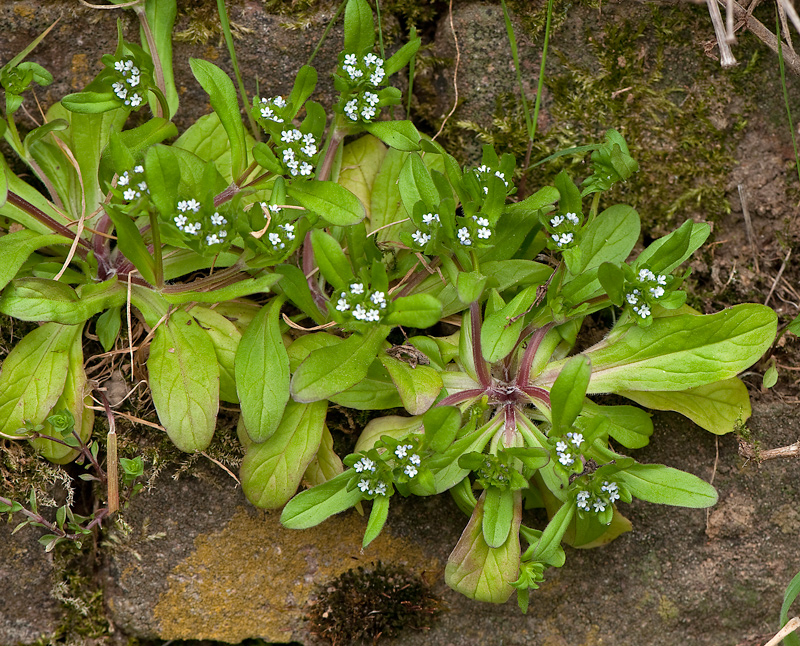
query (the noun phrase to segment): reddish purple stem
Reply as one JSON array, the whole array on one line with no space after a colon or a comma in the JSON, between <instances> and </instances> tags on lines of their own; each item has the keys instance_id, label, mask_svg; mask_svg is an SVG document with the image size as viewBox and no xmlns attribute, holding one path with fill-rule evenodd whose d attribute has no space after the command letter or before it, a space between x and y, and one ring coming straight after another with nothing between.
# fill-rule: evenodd
<instances>
[{"instance_id":1,"label":"reddish purple stem","mask_svg":"<svg viewBox=\"0 0 800 646\"><path fill-rule=\"evenodd\" d=\"M491 377L486 363L482 355L482 350L480 338L480 333L481 315L479 302L475 301L470 306L471 340L474 364L479 382L485 388L491 387L492 383Z\"/></svg>"}]
</instances>

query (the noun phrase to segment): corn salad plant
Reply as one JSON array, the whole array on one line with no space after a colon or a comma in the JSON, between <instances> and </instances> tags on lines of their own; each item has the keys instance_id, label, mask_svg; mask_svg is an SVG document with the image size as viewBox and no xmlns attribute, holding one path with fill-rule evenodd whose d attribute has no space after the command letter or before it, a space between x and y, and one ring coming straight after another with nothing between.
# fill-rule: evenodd
<instances>
[{"instance_id":1,"label":"corn salad plant","mask_svg":"<svg viewBox=\"0 0 800 646\"><path fill-rule=\"evenodd\" d=\"M592 173L579 184L565 173L522 200L515 192L516 160L485 146L480 165L464 166L409 121L390 118L403 95L389 83L415 55L421 41L416 36L389 57L376 50L374 17L366 0L346 0L343 48L332 76L340 99L329 111L313 100L318 71L307 65L300 68L290 94L257 96L242 106L231 78L210 62L194 58L190 66L214 109L179 135L171 119L178 107L170 57L175 4L147 1L140 12L145 47L119 39L116 52L103 58L104 69L83 92L69 95L47 110L43 125L22 136L13 119L27 87L52 78L21 55L0 70L7 103L1 128L7 142L45 188L38 191L3 164L0 314L40 324L9 353L0 372L0 435L33 441L45 458L66 463L77 455L47 430L53 411L68 410L85 445L94 425L81 343L88 325L107 351L121 344L122 318L132 312L149 330L148 384L160 423L176 447L189 453L204 450L213 439L220 401L240 407L239 435L247 451L239 471L247 499L261 508L284 508L281 520L289 528L308 528L343 510L370 502L365 548L383 529L392 496L451 494L470 520L446 567L447 583L478 601L504 602L516 590L523 609L547 568L566 561L561 544L588 547L603 544L631 528L617 506L635 498L663 504L705 508L716 501L715 489L695 476L662 465L639 464L618 450L645 447L653 430L649 414L637 406L597 404L590 396L613 392L649 408L677 410L713 433L726 433L750 412L747 390L735 376L758 359L775 337L775 313L760 305L741 305L705 316L686 306L680 267L708 238L709 226L691 221L632 256L640 234L639 215L628 205L600 206L605 192L638 170L621 135L611 129L603 142L590 147ZM404 409L405 415L373 416L351 456L337 456L325 417L330 403L358 410ZM575 354L583 320L604 311L616 318L606 338ZM543 507L551 521L542 529L525 524L524 509ZM134 129L124 127L131 113L146 109L152 116ZM256 128L248 132L240 115L244 106ZM457 332L436 335L445 319Z\"/></svg>"}]
</instances>

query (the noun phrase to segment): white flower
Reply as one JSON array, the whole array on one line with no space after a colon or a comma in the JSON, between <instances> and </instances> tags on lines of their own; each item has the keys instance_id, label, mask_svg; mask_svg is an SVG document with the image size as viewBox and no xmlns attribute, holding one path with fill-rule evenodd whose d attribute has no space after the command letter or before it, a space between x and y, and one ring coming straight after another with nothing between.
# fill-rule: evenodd
<instances>
[{"instance_id":1,"label":"white flower","mask_svg":"<svg viewBox=\"0 0 800 646\"><path fill-rule=\"evenodd\" d=\"M568 451L568 445L566 442L560 441L556 444L556 451L560 453L563 453Z\"/></svg>"},{"instance_id":2,"label":"white flower","mask_svg":"<svg viewBox=\"0 0 800 646\"><path fill-rule=\"evenodd\" d=\"M375 108L371 106L365 106L360 113L365 120L369 120L375 116L376 112Z\"/></svg>"},{"instance_id":3,"label":"white flower","mask_svg":"<svg viewBox=\"0 0 800 646\"><path fill-rule=\"evenodd\" d=\"M428 213L422 215L423 222L427 225L431 225L433 221L439 222L439 215L432 213Z\"/></svg>"},{"instance_id":4,"label":"white flower","mask_svg":"<svg viewBox=\"0 0 800 646\"><path fill-rule=\"evenodd\" d=\"M132 87L136 87L140 82L140 77L137 75L133 76L131 76L128 80L128 84Z\"/></svg>"},{"instance_id":5,"label":"white flower","mask_svg":"<svg viewBox=\"0 0 800 646\"><path fill-rule=\"evenodd\" d=\"M633 311L639 315L643 319L647 318L651 313L650 307L646 304L642 304L639 306L634 306Z\"/></svg>"},{"instance_id":6,"label":"white flower","mask_svg":"<svg viewBox=\"0 0 800 646\"><path fill-rule=\"evenodd\" d=\"M221 226L227 224L227 220L216 211L211 217L211 221L213 225L217 226Z\"/></svg>"},{"instance_id":7,"label":"white flower","mask_svg":"<svg viewBox=\"0 0 800 646\"><path fill-rule=\"evenodd\" d=\"M313 157L317 152L317 148L315 144L311 143L301 148L301 152L308 157Z\"/></svg>"},{"instance_id":8,"label":"white flower","mask_svg":"<svg viewBox=\"0 0 800 646\"><path fill-rule=\"evenodd\" d=\"M589 504L590 494L588 491L582 490L577 495L576 499L578 508L589 512L590 507Z\"/></svg>"},{"instance_id":9,"label":"white flower","mask_svg":"<svg viewBox=\"0 0 800 646\"><path fill-rule=\"evenodd\" d=\"M125 62L121 60L114 62L114 69L118 72L123 72L125 68Z\"/></svg>"},{"instance_id":10,"label":"white flower","mask_svg":"<svg viewBox=\"0 0 800 646\"><path fill-rule=\"evenodd\" d=\"M375 309L371 309L366 312L365 320L369 321L376 322L380 320L380 311Z\"/></svg>"},{"instance_id":11,"label":"white flower","mask_svg":"<svg viewBox=\"0 0 800 646\"><path fill-rule=\"evenodd\" d=\"M479 226L484 227L488 227L489 223L488 219L484 218L485 217L478 218L475 216L472 217L476 219L476 222Z\"/></svg>"},{"instance_id":12,"label":"white flower","mask_svg":"<svg viewBox=\"0 0 800 646\"><path fill-rule=\"evenodd\" d=\"M404 469L404 473L410 478L414 478L418 471L417 468L411 465L406 465Z\"/></svg>"},{"instance_id":13,"label":"white flower","mask_svg":"<svg viewBox=\"0 0 800 646\"><path fill-rule=\"evenodd\" d=\"M665 291L663 287L659 285L655 287L651 287L649 290L651 294L652 294L654 298L659 298L664 295Z\"/></svg>"},{"instance_id":14,"label":"white flower","mask_svg":"<svg viewBox=\"0 0 800 646\"><path fill-rule=\"evenodd\" d=\"M275 248L282 248L285 246L282 242L279 234L273 232L268 234L269 240Z\"/></svg>"},{"instance_id":15,"label":"white flower","mask_svg":"<svg viewBox=\"0 0 800 646\"><path fill-rule=\"evenodd\" d=\"M419 455L415 454L412 454L409 458L409 462L410 462L414 465L419 466L420 464L420 459Z\"/></svg>"},{"instance_id":16,"label":"white flower","mask_svg":"<svg viewBox=\"0 0 800 646\"><path fill-rule=\"evenodd\" d=\"M267 207L271 213L275 214L279 213L282 209L277 205L268 205Z\"/></svg>"},{"instance_id":17,"label":"white flower","mask_svg":"<svg viewBox=\"0 0 800 646\"><path fill-rule=\"evenodd\" d=\"M227 231L223 230L222 230L218 232L219 237L221 238L225 238L227 235Z\"/></svg>"},{"instance_id":18,"label":"white flower","mask_svg":"<svg viewBox=\"0 0 800 646\"><path fill-rule=\"evenodd\" d=\"M141 96L139 94L135 93L131 95L129 102L132 108L133 107L137 107L141 104L142 100ZM128 101L126 101L126 104L128 104Z\"/></svg>"},{"instance_id":19,"label":"white flower","mask_svg":"<svg viewBox=\"0 0 800 646\"><path fill-rule=\"evenodd\" d=\"M574 225L578 225L579 224L579 220L578 216L574 213L570 212L565 215L566 219Z\"/></svg>"},{"instance_id":20,"label":"white flower","mask_svg":"<svg viewBox=\"0 0 800 646\"><path fill-rule=\"evenodd\" d=\"M655 281L656 277L651 270L647 269L648 268L644 268L639 271L639 281Z\"/></svg>"},{"instance_id":21,"label":"white flower","mask_svg":"<svg viewBox=\"0 0 800 646\"><path fill-rule=\"evenodd\" d=\"M395 455L399 458L406 458L408 449L413 448L412 445L399 445L395 450Z\"/></svg>"},{"instance_id":22,"label":"white flower","mask_svg":"<svg viewBox=\"0 0 800 646\"><path fill-rule=\"evenodd\" d=\"M140 174L144 172L144 169L142 165L138 165L134 167L134 172Z\"/></svg>"},{"instance_id":23,"label":"white flower","mask_svg":"<svg viewBox=\"0 0 800 646\"><path fill-rule=\"evenodd\" d=\"M351 53L352 54L346 54L344 58L344 65L350 66L354 66L357 65L357 58L355 54Z\"/></svg>"},{"instance_id":24,"label":"white flower","mask_svg":"<svg viewBox=\"0 0 800 646\"><path fill-rule=\"evenodd\" d=\"M377 86L382 83L385 75L385 70L381 67L377 67L371 75L369 80L372 85Z\"/></svg>"},{"instance_id":25,"label":"white flower","mask_svg":"<svg viewBox=\"0 0 800 646\"><path fill-rule=\"evenodd\" d=\"M572 242L574 237L572 233L565 233L560 235L558 234L553 234L552 238L556 243L558 247L561 247Z\"/></svg>"},{"instance_id":26,"label":"white flower","mask_svg":"<svg viewBox=\"0 0 800 646\"><path fill-rule=\"evenodd\" d=\"M350 309L350 306L346 299L346 298L343 297L339 299L337 303L336 310L342 312L346 311Z\"/></svg>"},{"instance_id":27,"label":"white flower","mask_svg":"<svg viewBox=\"0 0 800 646\"><path fill-rule=\"evenodd\" d=\"M140 74L140 70L137 67L133 66L133 62L131 61L130 60L131 66L129 69L130 73L134 76L138 76Z\"/></svg>"},{"instance_id":28,"label":"white flower","mask_svg":"<svg viewBox=\"0 0 800 646\"><path fill-rule=\"evenodd\" d=\"M285 130L281 132L281 141L288 143L291 143L293 140L293 135L291 130Z\"/></svg>"},{"instance_id":29,"label":"white flower","mask_svg":"<svg viewBox=\"0 0 800 646\"><path fill-rule=\"evenodd\" d=\"M136 198L136 191L132 188L128 188L130 189L125 190L123 194L123 198L126 200L130 201Z\"/></svg>"},{"instance_id":30,"label":"white flower","mask_svg":"<svg viewBox=\"0 0 800 646\"><path fill-rule=\"evenodd\" d=\"M133 70L134 66L133 60L130 59L126 59L124 63L124 69L129 71L129 70Z\"/></svg>"},{"instance_id":31,"label":"white flower","mask_svg":"<svg viewBox=\"0 0 800 646\"><path fill-rule=\"evenodd\" d=\"M431 239L431 235L423 233L418 230L412 234L412 238L417 245L424 246Z\"/></svg>"},{"instance_id":32,"label":"white flower","mask_svg":"<svg viewBox=\"0 0 800 646\"><path fill-rule=\"evenodd\" d=\"M626 299L630 305L635 305L638 303L638 298L636 294L632 293L628 293L626 296Z\"/></svg>"},{"instance_id":33,"label":"white flower","mask_svg":"<svg viewBox=\"0 0 800 646\"><path fill-rule=\"evenodd\" d=\"M130 178L128 174L128 171L126 171L118 178L117 185L120 186L126 186L130 183Z\"/></svg>"},{"instance_id":34,"label":"white flower","mask_svg":"<svg viewBox=\"0 0 800 646\"><path fill-rule=\"evenodd\" d=\"M358 121L357 104L357 100L353 99L346 104L344 108L345 113L347 117L354 121Z\"/></svg>"},{"instance_id":35,"label":"white flower","mask_svg":"<svg viewBox=\"0 0 800 646\"><path fill-rule=\"evenodd\" d=\"M186 202L186 207L196 213L200 210L201 206L201 203L194 199L191 199Z\"/></svg>"},{"instance_id":36,"label":"white flower","mask_svg":"<svg viewBox=\"0 0 800 646\"><path fill-rule=\"evenodd\" d=\"M145 181L143 181L138 184L139 191L146 191L147 189L147 185Z\"/></svg>"},{"instance_id":37,"label":"white flower","mask_svg":"<svg viewBox=\"0 0 800 646\"><path fill-rule=\"evenodd\" d=\"M283 159L284 163L289 163L295 161L295 154L293 149L288 148L283 151Z\"/></svg>"},{"instance_id":38,"label":"white flower","mask_svg":"<svg viewBox=\"0 0 800 646\"><path fill-rule=\"evenodd\" d=\"M354 464L355 472L362 472L366 471L375 472L375 463L370 459L366 457L362 457L359 461Z\"/></svg>"},{"instance_id":39,"label":"white flower","mask_svg":"<svg viewBox=\"0 0 800 646\"><path fill-rule=\"evenodd\" d=\"M301 175L306 176L310 175L313 171L313 166L307 163L308 162L303 162L301 163L299 171Z\"/></svg>"},{"instance_id":40,"label":"white flower","mask_svg":"<svg viewBox=\"0 0 800 646\"><path fill-rule=\"evenodd\" d=\"M260 111L262 118L269 119L273 119L275 115L275 114L272 108L268 107L262 107Z\"/></svg>"},{"instance_id":41,"label":"white flower","mask_svg":"<svg viewBox=\"0 0 800 646\"><path fill-rule=\"evenodd\" d=\"M606 502L600 499L595 499L593 503L593 508L595 512L601 512L605 511L606 506Z\"/></svg>"},{"instance_id":42,"label":"white flower","mask_svg":"<svg viewBox=\"0 0 800 646\"><path fill-rule=\"evenodd\" d=\"M657 279L657 283L660 285L665 286L667 281L667 276L665 275L658 275Z\"/></svg>"},{"instance_id":43,"label":"white flower","mask_svg":"<svg viewBox=\"0 0 800 646\"><path fill-rule=\"evenodd\" d=\"M357 304L353 313L354 318L358 320L365 320L367 316L367 312L361 304Z\"/></svg>"},{"instance_id":44,"label":"white flower","mask_svg":"<svg viewBox=\"0 0 800 646\"><path fill-rule=\"evenodd\" d=\"M567 454L559 454L559 462L564 466L571 466L574 462L574 458L571 456Z\"/></svg>"},{"instance_id":45,"label":"white flower","mask_svg":"<svg viewBox=\"0 0 800 646\"><path fill-rule=\"evenodd\" d=\"M375 106L379 102L379 98L377 94L369 92L365 92L363 96L364 100L371 106Z\"/></svg>"},{"instance_id":46,"label":"white flower","mask_svg":"<svg viewBox=\"0 0 800 646\"><path fill-rule=\"evenodd\" d=\"M218 234L211 234L206 237L206 241L208 245L219 244L223 241L216 235Z\"/></svg>"},{"instance_id":47,"label":"white flower","mask_svg":"<svg viewBox=\"0 0 800 646\"><path fill-rule=\"evenodd\" d=\"M119 82L112 84L112 88L119 99L126 99L128 90L124 87L122 83Z\"/></svg>"},{"instance_id":48,"label":"white flower","mask_svg":"<svg viewBox=\"0 0 800 646\"><path fill-rule=\"evenodd\" d=\"M373 66L377 64L378 58L374 53L368 53L363 60L364 64L368 66ZM349 64L355 64L355 56L353 55L354 62Z\"/></svg>"},{"instance_id":49,"label":"white flower","mask_svg":"<svg viewBox=\"0 0 800 646\"><path fill-rule=\"evenodd\" d=\"M584 439L582 433L567 433L567 436L574 445L578 447L583 443Z\"/></svg>"},{"instance_id":50,"label":"white flower","mask_svg":"<svg viewBox=\"0 0 800 646\"><path fill-rule=\"evenodd\" d=\"M375 495L386 495L386 484L382 482L378 482L375 487L374 492Z\"/></svg>"},{"instance_id":51,"label":"white flower","mask_svg":"<svg viewBox=\"0 0 800 646\"><path fill-rule=\"evenodd\" d=\"M559 227L564 221L564 216L558 215L554 217L553 217L550 222L552 227L555 228Z\"/></svg>"},{"instance_id":52,"label":"white flower","mask_svg":"<svg viewBox=\"0 0 800 646\"><path fill-rule=\"evenodd\" d=\"M354 283L350 285L350 289L353 294L358 295L359 295L364 293L364 285L361 283Z\"/></svg>"},{"instance_id":53,"label":"white flower","mask_svg":"<svg viewBox=\"0 0 800 646\"><path fill-rule=\"evenodd\" d=\"M272 101L277 107L282 108L286 107L286 102L283 98L282 96L277 96L272 99Z\"/></svg>"},{"instance_id":54,"label":"white flower","mask_svg":"<svg viewBox=\"0 0 800 646\"><path fill-rule=\"evenodd\" d=\"M197 232L201 229L201 225L198 221L193 224L186 224L184 228L184 232L193 235L199 233Z\"/></svg>"},{"instance_id":55,"label":"white flower","mask_svg":"<svg viewBox=\"0 0 800 646\"><path fill-rule=\"evenodd\" d=\"M472 244L469 231L467 227L463 227L457 231L457 235L462 245L467 246Z\"/></svg>"},{"instance_id":56,"label":"white flower","mask_svg":"<svg viewBox=\"0 0 800 646\"><path fill-rule=\"evenodd\" d=\"M385 297L385 293L381 291L375 291L370 297L370 299L373 303L382 307L385 307L386 303Z\"/></svg>"},{"instance_id":57,"label":"white flower","mask_svg":"<svg viewBox=\"0 0 800 646\"><path fill-rule=\"evenodd\" d=\"M290 240L295 240L294 228L294 224L288 224L280 225L278 226L285 231L286 238Z\"/></svg>"},{"instance_id":58,"label":"white flower","mask_svg":"<svg viewBox=\"0 0 800 646\"><path fill-rule=\"evenodd\" d=\"M369 488L369 483L367 480L363 479L361 480L360 480L357 486L362 492L366 492Z\"/></svg>"},{"instance_id":59,"label":"white flower","mask_svg":"<svg viewBox=\"0 0 800 646\"><path fill-rule=\"evenodd\" d=\"M477 171L481 173L486 173L490 172L490 170L488 166L482 164L482 165L477 168Z\"/></svg>"},{"instance_id":60,"label":"white flower","mask_svg":"<svg viewBox=\"0 0 800 646\"><path fill-rule=\"evenodd\" d=\"M478 238L483 239L488 239L491 235L491 230L487 228L483 227L477 230L477 234Z\"/></svg>"},{"instance_id":61,"label":"white flower","mask_svg":"<svg viewBox=\"0 0 800 646\"><path fill-rule=\"evenodd\" d=\"M179 215L174 218L174 221L178 229L182 231L183 230L183 226L185 225L187 221L187 217L184 215Z\"/></svg>"}]
</instances>

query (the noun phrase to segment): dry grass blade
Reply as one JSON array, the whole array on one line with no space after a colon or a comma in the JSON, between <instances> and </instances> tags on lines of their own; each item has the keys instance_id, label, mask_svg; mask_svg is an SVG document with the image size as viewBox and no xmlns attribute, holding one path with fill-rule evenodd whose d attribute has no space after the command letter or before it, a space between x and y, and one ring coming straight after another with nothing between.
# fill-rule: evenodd
<instances>
[{"instance_id":1,"label":"dry grass blade","mask_svg":"<svg viewBox=\"0 0 800 646\"><path fill-rule=\"evenodd\" d=\"M792 254L791 249L789 251L784 259L777 275L774 280L770 290L765 300L764 305L766 306L771 298L780 279L786 267L788 261Z\"/></svg>"},{"instance_id":2,"label":"dry grass blade","mask_svg":"<svg viewBox=\"0 0 800 646\"><path fill-rule=\"evenodd\" d=\"M777 37L759 21L751 15L749 11L744 8L738 3L734 1L732 4L736 19L740 21L749 30L774 52L777 54L779 50ZM784 50L783 53L784 62L794 73L800 76L800 57L794 52L790 50ZM727 0L717 0L721 4L725 6Z\"/></svg>"},{"instance_id":3,"label":"dry grass blade","mask_svg":"<svg viewBox=\"0 0 800 646\"><path fill-rule=\"evenodd\" d=\"M746 191L743 185L738 185L738 189L744 217L747 239L752 251L754 267L756 274L760 273L757 255L757 249L754 240L752 225L752 223L747 203Z\"/></svg>"},{"instance_id":4,"label":"dry grass blade","mask_svg":"<svg viewBox=\"0 0 800 646\"><path fill-rule=\"evenodd\" d=\"M778 646L783 639L790 634L800 628L800 618L794 617L768 642L764 646Z\"/></svg>"},{"instance_id":5,"label":"dry grass blade","mask_svg":"<svg viewBox=\"0 0 800 646\"><path fill-rule=\"evenodd\" d=\"M707 4L714 29L720 52L720 60L722 68L727 68L735 66L737 62L731 51L725 26L716 0L707 0Z\"/></svg>"}]
</instances>

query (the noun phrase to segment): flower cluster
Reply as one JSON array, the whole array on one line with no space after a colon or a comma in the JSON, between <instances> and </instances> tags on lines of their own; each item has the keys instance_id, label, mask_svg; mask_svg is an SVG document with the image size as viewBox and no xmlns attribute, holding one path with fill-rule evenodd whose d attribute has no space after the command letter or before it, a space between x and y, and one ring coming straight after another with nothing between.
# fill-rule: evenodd
<instances>
[{"instance_id":1,"label":"flower cluster","mask_svg":"<svg viewBox=\"0 0 800 646\"><path fill-rule=\"evenodd\" d=\"M127 106L131 108L138 109L143 102L146 88L143 89L140 69L136 66L135 61L131 58L118 59L113 63L113 67L117 74L118 80L111 85L115 95Z\"/></svg>"},{"instance_id":2,"label":"flower cluster","mask_svg":"<svg viewBox=\"0 0 800 646\"><path fill-rule=\"evenodd\" d=\"M317 141L312 133L304 133L297 128L281 130L280 140L277 144L277 150L288 173L294 176L311 177L314 172L314 163L318 152Z\"/></svg>"},{"instance_id":3,"label":"flower cluster","mask_svg":"<svg viewBox=\"0 0 800 646\"><path fill-rule=\"evenodd\" d=\"M339 74L343 82L341 89L345 90L348 99L344 105L343 110L348 119L354 122L361 120L368 123L378 116L380 110L379 105L381 99L375 89L383 84L385 76L384 61L373 53L368 53L360 59L355 53L345 54Z\"/></svg>"},{"instance_id":4,"label":"flower cluster","mask_svg":"<svg viewBox=\"0 0 800 646\"><path fill-rule=\"evenodd\" d=\"M615 503L614 502L620 499L620 493L617 483L608 481L603 481L598 494L585 489L580 490L577 494L576 499L578 509L586 512L603 513Z\"/></svg>"},{"instance_id":5,"label":"flower cluster","mask_svg":"<svg viewBox=\"0 0 800 646\"><path fill-rule=\"evenodd\" d=\"M368 457L363 457L352 466L358 474L362 474L358 480L357 487L361 492L370 496L387 496L387 483L381 479L376 473L376 462Z\"/></svg>"},{"instance_id":6,"label":"flower cluster","mask_svg":"<svg viewBox=\"0 0 800 646\"><path fill-rule=\"evenodd\" d=\"M270 215L270 223L267 229L266 239L276 252L284 250L289 243L290 247L295 238L295 225L292 223L277 223L277 217L284 210L276 205L268 205L265 203L260 203L261 208L267 210ZM273 227L273 218L276 219L276 223Z\"/></svg>"},{"instance_id":7,"label":"flower cluster","mask_svg":"<svg viewBox=\"0 0 800 646\"><path fill-rule=\"evenodd\" d=\"M467 247L471 247L477 245L485 246L492 235L492 231L490 227L490 221L486 218L478 215L474 215L470 218L461 218L457 225L456 235L460 245Z\"/></svg>"},{"instance_id":8,"label":"flower cluster","mask_svg":"<svg viewBox=\"0 0 800 646\"><path fill-rule=\"evenodd\" d=\"M228 234L228 220L217 210L211 212L211 208L205 207L197 199L179 200L175 208L177 212L172 218L172 222L178 230L184 234L184 238L194 246L205 247L214 247L226 243Z\"/></svg>"},{"instance_id":9,"label":"flower cluster","mask_svg":"<svg viewBox=\"0 0 800 646\"><path fill-rule=\"evenodd\" d=\"M550 219L548 223L551 229L550 236L554 245L559 249L564 249L573 245L576 241L576 233L580 226L581 222L579 215L573 212L555 215Z\"/></svg>"},{"instance_id":10,"label":"flower cluster","mask_svg":"<svg viewBox=\"0 0 800 646\"><path fill-rule=\"evenodd\" d=\"M269 99L263 98L254 99L254 116L258 119L274 123L280 124L285 122L285 117L284 112L288 104L282 96L276 96Z\"/></svg>"},{"instance_id":11,"label":"flower cluster","mask_svg":"<svg viewBox=\"0 0 800 646\"><path fill-rule=\"evenodd\" d=\"M524 476L511 464L512 458L503 448L496 455L473 452L462 455L458 463L461 468L473 470L479 484L485 489L491 486L504 490L519 490L527 487L528 483Z\"/></svg>"},{"instance_id":12,"label":"flower cluster","mask_svg":"<svg viewBox=\"0 0 800 646\"><path fill-rule=\"evenodd\" d=\"M422 215L422 225L426 227L426 231L419 229L414 232L411 236L413 243L420 248L425 247L436 235L436 231L440 223L440 217L438 213L429 212Z\"/></svg>"},{"instance_id":13,"label":"flower cluster","mask_svg":"<svg viewBox=\"0 0 800 646\"><path fill-rule=\"evenodd\" d=\"M584 440L582 433L567 432L566 437L567 441L561 440L556 443L556 452L559 463L566 467L572 466L575 462L576 457L580 454L580 447Z\"/></svg>"},{"instance_id":14,"label":"flower cluster","mask_svg":"<svg viewBox=\"0 0 800 646\"><path fill-rule=\"evenodd\" d=\"M127 170L120 175L117 180L117 191L114 191L122 201L128 204L142 197L143 193L149 195L149 191L144 174L144 169L142 165L136 165L133 169Z\"/></svg>"},{"instance_id":15,"label":"flower cluster","mask_svg":"<svg viewBox=\"0 0 800 646\"><path fill-rule=\"evenodd\" d=\"M495 176L502 180L507 190L507 193L510 192L510 188L513 188L506 178L504 173L499 170L494 170L485 164L483 164L473 170L478 180L484 194L487 195L489 191L488 181L490 176Z\"/></svg>"},{"instance_id":16,"label":"flower cluster","mask_svg":"<svg viewBox=\"0 0 800 646\"><path fill-rule=\"evenodd\" d=\"M349 285L349 291L341 291L334 310L348 317L363 322L379 322L387 306L386 293L378 290L373 291L367 290L363 282L354 282Z\"/></svg>"},{"instance_id":17,"label":"flower cluster","mask_svg":"<svg viewBox=\"0 0 800 646\"><path fill-rule=\"evenodd\" d=\"M643 267L639 271L633 284L626 286L625 298L635 314L642 319L648 319L651 315L651 306L665 295L672 276L661 274L657 275L649 269Z\"/></svg>"},{"instance_id":18,"label":"flower cluster","mask_svg":"<svg viewBox=\"0 0 800 646\"><path fill-rule=\"evenodd\" d=\"M403 474L410 479L417 475L421 460L419 454L412 452L416 449L413 444L400 444L395 448L394 453L396 457L400 462L399 466L402 470Z\"/></svg>"}]
</instances>

